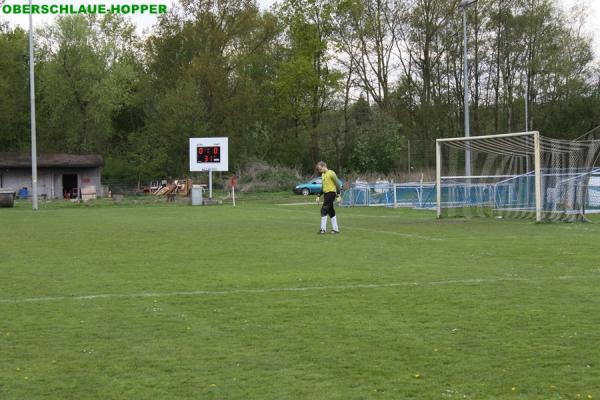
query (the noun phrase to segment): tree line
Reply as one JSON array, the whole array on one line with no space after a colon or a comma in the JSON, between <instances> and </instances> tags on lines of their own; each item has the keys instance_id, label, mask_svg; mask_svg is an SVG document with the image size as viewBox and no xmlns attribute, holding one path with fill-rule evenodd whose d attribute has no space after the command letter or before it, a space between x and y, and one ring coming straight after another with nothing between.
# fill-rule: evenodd
<instances>
[{"instance_id":1,"label":"tree line","mask_svg":"<svg viewBox=\"0 0 600 400\"><path fill-rule=\"evenodd\" d=\"M267 11L251 0L181 0L148 31L140 34L131 20L122 15L63 16L36 31L36 67L38 137L40 152L102 153L106 159L105 176L133 180L187 175L188 137L229 136L231 168L240 168L253 159L310 170L316 160L325 159L342 173L367 171L387 173L406 168L409 142L414 164L422 168L434 164L432 149L435 138L463 135L463 73L462 14L458 0L283 0ZM563 12L554 0L480 0L467 10L469 75L472 134L481 135L525 130L525 103L530 108L528 126L550 137L575 138L600 124L600 69L593 56L591 38L584 33L585 7ZM26 151L29 147L28 51L27 31L1 23L0 32L0 151Z\"/></svg>"}]
</instances>

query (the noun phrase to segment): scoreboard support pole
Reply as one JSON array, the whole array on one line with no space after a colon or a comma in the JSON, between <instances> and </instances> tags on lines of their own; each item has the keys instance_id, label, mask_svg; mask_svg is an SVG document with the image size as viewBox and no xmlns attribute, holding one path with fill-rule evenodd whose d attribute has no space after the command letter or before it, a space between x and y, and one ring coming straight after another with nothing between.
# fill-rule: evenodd
<instances>
[{"instance_id":1,"label":"scoreboard support pole","mask_svg":"<svg viewBox=\"0 0 600 400\"><path fill-rule=\"evenodd\" d=\"M212 170L213 169L209 170L209 199L212 200L212 191L213 187L212 180Z\"/></svg>"}]
</instances>

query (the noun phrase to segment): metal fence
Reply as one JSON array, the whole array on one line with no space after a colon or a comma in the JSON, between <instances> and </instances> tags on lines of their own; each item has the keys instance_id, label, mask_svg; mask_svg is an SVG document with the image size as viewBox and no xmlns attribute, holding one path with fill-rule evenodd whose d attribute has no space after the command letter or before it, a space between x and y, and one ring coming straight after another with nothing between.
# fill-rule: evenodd
<instances>
[{"instance_id":1,"label":"metal fence","mask_svg":"<svg viewBox=\"0 0 600 400\"><path fill-rule=\"evenodd\" d=\"M378 182L376 183L355 183L348 189L344 193L342 200L342 206L352 207L357 206L405 207L420 208L420 209L435 208L436 204L435 183L426 182L416 183L405 183L399 184L384 182Z\"/></svg>"},{"instance_id":2,"label":"metal fence","mask_svg":"<svg viewBox=\"0 0 600 400\"><path fill-rule=\"evenodd\" d=\"M534 203L532 195L533 178L532 174L524 174L499 182L492 183L478 182L447 182L442 184L441 203L442 208L486 206L496 210L529 210L534 209ZM420 209L436 209L436 185L432 182L392 183L385 181L380 181L375 183L359 182L354 183L343 193L342 206L351 207L404 207ZM561 181L547 187L543 194L544 198L544 211L555 211L561 209L561 205L575 202L571 198L576 191L579 196L583 196L584 213L600 213L600 168L584 174L573 172L564 173ZM564 190L565 182L570 182L574 179L580 179L581 183L571 184L576 189Z\"/></svg>"}]
</instances>

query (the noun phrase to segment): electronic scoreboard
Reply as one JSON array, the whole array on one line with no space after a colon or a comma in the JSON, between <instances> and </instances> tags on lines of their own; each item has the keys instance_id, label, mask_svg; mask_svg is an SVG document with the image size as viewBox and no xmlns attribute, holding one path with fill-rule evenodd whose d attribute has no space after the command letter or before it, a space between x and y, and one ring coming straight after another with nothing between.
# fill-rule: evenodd
<instances>
[{"instance_id":1,"label":"electronic scoreboard","mask_svg":"<svg viewBox=\"0 0 600 400\"><path fill-rule=\"evenodd\" d=\"M220 137L214 137L210 138L190 138L190 171L194 172L201 171L228 171L228 138Z\"/></svg>"}]
</instances>

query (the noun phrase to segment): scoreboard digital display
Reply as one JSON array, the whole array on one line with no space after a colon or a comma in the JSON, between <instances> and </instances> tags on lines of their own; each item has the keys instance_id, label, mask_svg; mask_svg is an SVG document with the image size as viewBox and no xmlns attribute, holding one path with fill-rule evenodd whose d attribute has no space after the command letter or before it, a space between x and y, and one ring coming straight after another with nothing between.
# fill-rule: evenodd
<instances>
[{"instance_id":1,"label":"scoreboard digital display","mask_svg":"<svg viewBox=\"0 0 600 400\"><path fill-rule=\"evenodd\" d=\"M196 156L197 163L221 163L221 146L198 146Z\"/></svg>"}]
</instances>

